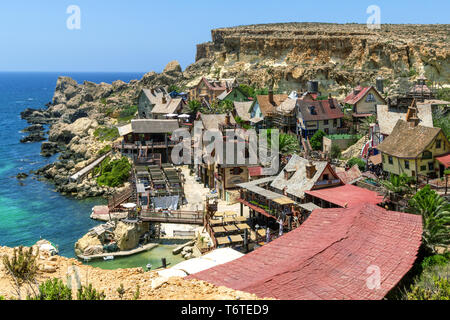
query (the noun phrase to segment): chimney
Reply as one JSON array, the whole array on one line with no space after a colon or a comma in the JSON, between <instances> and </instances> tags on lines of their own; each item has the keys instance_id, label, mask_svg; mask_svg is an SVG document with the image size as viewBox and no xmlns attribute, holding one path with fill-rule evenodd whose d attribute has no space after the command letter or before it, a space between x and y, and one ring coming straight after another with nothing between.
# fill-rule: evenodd
<instances>
[{"instance_id":1,"label":"chimney","mask_svg":"<svg viewBox=\"0 0 450 320\"><path fill-rule=\"evenodd\" d=\"M165 95L163 95L162 100L162 104L166 104L167 103L167 99Z\"/></svg>"},{"instance_id":2,"label":"chimney","mask_svg":"<svg viewBox=\"0 0 450 320\"><path fill-rule=\"evenodd\" d=\"M377 76L376 83L376 88L380 93L384 93L384 86L383 81L384 81L382 77L380 75L378 78Z\"/></svg>"},{"instance_id":3,"label":"chimney","mask_svg":"<svg viewBox=\"0 0 450 320\"><path fill-rule=\"evenodd\" d=\"M308 179L312 179L317 171L315 165L311 162L313 161L309 161L309 162L306 166L306 175Z\"/></svg>"},{"instance_id":4,"label":"chimney","mask_svg":"<svg viewBox=\"0 0 450 320\"><path fill-rule=\"evenodd\" d=\"M417 108L416 101L417 100L413 99L412 103L408 108L408 110L406 116L406 120L410 125L411 127L415 127L419 124L420 120L418 117L417 112L418 112Z\"/></svg>"},{"instance_id":5,"label":"chimney","mask_svg":"<svg viewBox=\"0 0 450 320\"><path fill-rule=\"evenodd\" d=\"M231 123L231 120L230 113L228 112L225 117L225 123L228 127Z\"/></svg>"},{"instance_id":6,"label":"chimney","mask_svg":"<svg viewBox=\"0 0 450 320\"><path fill-rule=\"evenodd\" d=\"M333 94L329 93L328 98L328 100L330 108L334 108L335 107L334 104L333 97L332 99L332 95Z\"/></svg>"},{"instance_id":7,"label":"chimney","mask_svg":"<svg viewBox=\"0 0 450 320\"><path fill-rule=\"evenodd\" d=\"M269 101L271 104L275 104L274 97L273 88L269 88L269 92L268 93L269 97Z\"/></svg>"}]
</instances>

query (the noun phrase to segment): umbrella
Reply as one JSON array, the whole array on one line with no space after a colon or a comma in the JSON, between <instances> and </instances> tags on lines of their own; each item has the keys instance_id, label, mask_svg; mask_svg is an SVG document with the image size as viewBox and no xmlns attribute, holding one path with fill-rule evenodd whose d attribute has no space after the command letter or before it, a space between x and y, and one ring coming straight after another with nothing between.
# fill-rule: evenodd
<instances>
[{"instance_id":1,"label":"umbrella","mask_svg":"<svg viewBox=\"0 0 450 320\"><path fill-rule=\"evenodd\" d=\"M135 208L136 206L136 204L134 203L124 203L126 204L122 204L122 207L129 209Z\"/></svg>"},{"instance_id":2,"label":"umbrella","mask_svg":"<svg viewBox=\"0 0 450 320\"><path fill-rule=\"evenodd\" d=\"M175 117L179 115L175 114L167 114L164 116L169 117Z\"/></svg>"}]
</instances>

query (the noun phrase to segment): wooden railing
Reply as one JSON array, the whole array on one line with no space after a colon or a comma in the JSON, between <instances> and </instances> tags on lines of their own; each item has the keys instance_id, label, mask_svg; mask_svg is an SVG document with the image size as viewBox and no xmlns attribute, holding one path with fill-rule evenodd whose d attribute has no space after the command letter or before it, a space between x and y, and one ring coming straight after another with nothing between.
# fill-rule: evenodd
<instances>
[{"instance_id":1,"label":"wooden railing","mask_svg":"<svg viewBox=\"0 0 450 320\"><path fill-rule=\"evenodd\" d=\"M165 223L173 223L190 224L194 224L203 225L203 219L204 217L203 212L189 211L168 211L170 210L159 212L161 211L147 210L143 210L140 214L141 220L145 221Z\"/></svg>"},{"instance_id":2,"label":"wooden railing","mask_svg":"<svg viewBox=\"0 0 450 320\"><path fill-rule=\"evenodd\" d=\"M123 191L119 193L113 194L108 200L108 206L110 210L112 210L116 208L127 200L132 196L132 189L130 186Z\"/></svg>"}]
</instances>

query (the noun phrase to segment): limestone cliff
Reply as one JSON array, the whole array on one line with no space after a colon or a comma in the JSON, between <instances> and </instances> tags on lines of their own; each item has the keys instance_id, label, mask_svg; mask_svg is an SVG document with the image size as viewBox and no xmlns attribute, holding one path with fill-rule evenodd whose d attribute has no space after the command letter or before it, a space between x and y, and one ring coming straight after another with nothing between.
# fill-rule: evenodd
<instances>
[{"instance_id":1,"label":"limestone cliff","mask_svg":"<svg viewBox=\"0 0 450 320\"><path fill-rule=\"evenodd\" d=\"M220 71L222 77L236 76L240 80L266 87L270 74L266 71L270 68L278 86L284 90L304 88L307 80L316 79L321 80L321 86L328 90L329 86L336 88L354 85L359 82L375 84L375 78L380 75L389 80L388 85L400 77L412 79L422 73L430 80L441 82L450 82L450 51L449 43L450 25L382 25L381 30L369 30L366 25L350 24L306 23L288 23L282 24L253 25L212 30L212 42L197 45L196 61L208 60L213 61L212 74Z\"/></svg>"}]
</instances>

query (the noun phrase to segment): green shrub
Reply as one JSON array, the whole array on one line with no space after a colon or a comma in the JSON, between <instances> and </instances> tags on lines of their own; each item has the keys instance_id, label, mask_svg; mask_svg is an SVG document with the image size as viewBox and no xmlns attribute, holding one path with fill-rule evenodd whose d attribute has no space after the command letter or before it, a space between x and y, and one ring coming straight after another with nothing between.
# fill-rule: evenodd
<instances>
[{"instance_id":1,"label":"green shrub","mask_svg":"<svg viewBox=\"0 0 450 320\"><path fill-rule=\"evenodd\" d=\"M140 288L139 283L136 287L136 291L135 291L133 296L133 300L138 300L140 297Z\"/></svg>"},{"instance_id":2,"label":"green shrub","mask_svg":"<svg viewBox=\"0 0 450 320\"><path fill-rule=\"evenodd\" d=\"M35 255L33 252L33 247L31 247L27 250L21 246L18 248L14 248L13 256L11 259L6 255L3 256L3 263L9 274L15 278L16 278L19 284L25 281L34 281L38 268L37 263L37 259L39 255L39 248Z\"/></svg>"},{"instance_id":3,"label":"green shrub","mask_svg":"<svg viewBox=\"0 0 450 320\"><path fill-rule=\"evenodd\" d=\"M443 277L437 276L433 276L431 280L419 283L411 286L410 292L407 293L406 298L408 300L450 300L450 283L448 275Z\"/></svg>"},{"instance_id":4,"label":"green shrub","mask_svg":"<svg viewBox=\"0 0 450 320\"><path fill-rule=\"evenodd\" d=\"M61 279L53 278L55 279L50 279L43 283L39 287L39 294L35 297L28 297L27 300L72 300L72 293L69 287L64 284Z\"/></svg>"},{"instance_id":5,"label":"green shrub","mask_svg":"<svg viewBox=\"0 0 450 320\"><path fill-rule=\"evenodd\" d=\"M339 159L341 156L341 152L340 147L336 144L332 144L331 149L331 157L335 159Z\"/></svg>"},{"instance_id":6,"label":"green shrub","mask_svg":"<svg viewBox=\"0 0 450 320\"><path fill-rule=\"evenodd\" d=\"M100 141L113 141L119 137L120 136L117 127L106 127L102 126L97 128L94 132L94 136Z\"/></svg>"},{"instance_id":7,"label":"green shrub","mask_svg":"<svg viewBox=\"0 0 450 320\"><path fill-rule=\"evenodd\" d=\"M112 150L112 146L111 145L107 145L104 147L100 150L99 150L97 154L99 155L97 156L101 156L108 153L108 152Z\"/></svg>"},{"instance_id":8,"label":"green shrub","mask_svg":"<svg viewBox=\"0 0 450 320\"><path fill-rule=\"evenodd\" d=\"M135 115L138 110L138 107L136 106L126 106L122 108L119 114L119 122L127 122L134 118Z\"/></svg>"},{"instance_id":9,"label":"green shrub","mask_svg":"<svg viewBox=\"0 0 450 320\"><path fill-rule=\"evenodd\" d=\"M105 296L104 292L100 292L93 288L91 283L86 287L87 286L82 286L82 287L77 293L77 299L80 300L104 300Z\"/></svg>"},{"instance_id":10,"label":"green shrub","mask_svg":"<svg viewBox=\"0 0 450 320\"><path fill-rule=\"evenodd\" d=\"M448 252L443 255L435 255L427 257L422 261L421 266L424 269L426 269L436 265L445 265L449 262L450 256L450 252Z\"/></svg>"},{"instance_id":11,"label":"green shrub","mask_svg":"<svg viewBox=\"0 0 450 320\"><path fill-rule=\"evenodd\" d=\"M242 92L243 93L248 97L255 97L255 89L252 87L245 84L240 84L239 87Z\"/></svg>"},{"instance_id":12,"label":"green shrub","mask_svg":"<svg viewBox=\"0 0 450 320\"><path fill-rule=\"evenodd\" d=\"M326 136L325 132L321 131L323 130L318 130L312 137L310 140L310 143L313 150L322 150L323 141L323 137Z\"/></svg>"},{"instance_id":13,"label":"green shrub","mask_svg":"<svg viewBox=\"0 0 450 320\"><path fill-rule=\"evenodd\" d=\"M100 177L97 178L97 182L99 186L117 187L123 184L128 179L130 175L131 165L126 157L122 157L122 158L118 160L110 161L109 159L105 159L105 160Z\"/></svg>"},{"instance_id":14,"label":"green shrub","mask_svg":"<svg viewBox=\"0 0 450 320\"><path fill-rule=\"evenodd\" d=\"M353 167L355 164L358 165L358 166L361 171L365 171L365 166L366 166L365 162L361 159L356 157L354 157L347 161L347 165L350 167Z\"/></svg>"},{"instance_id":15,"label":"green shrub","mask_svg":"<svg viewBox=\"0 0 450 320\"><path fill-rule=\"evenodd\" d=\"M123 297L123 296L125 293L124 287L122 283L121 283L119 287L116 291L118 292L119 296L119 297L122 301Z\"/></svg>"},{"instance_id":16,"label":"green shrub","mask_svg":"<svg viewBox=\"0 0 450 320\"><path fill-rule=\"evenodd\" d=\"M4 300L6 299L2 296L0 296L0 301L3 300Z\"/></svg>"}]
</instances>

